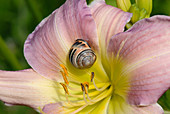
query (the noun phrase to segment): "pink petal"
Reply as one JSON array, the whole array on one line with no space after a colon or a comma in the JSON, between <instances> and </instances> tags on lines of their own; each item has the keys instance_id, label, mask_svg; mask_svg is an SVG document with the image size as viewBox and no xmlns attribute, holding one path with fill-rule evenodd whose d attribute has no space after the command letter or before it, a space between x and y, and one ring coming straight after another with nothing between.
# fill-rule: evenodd
<instances>
[{"instance_id":1,"label":"pink petal","mask_svg":"<svg viewBox=\"0 0 170 114\"><path fill-rule=\"evenodd\" d=\"M130 106L128 109L128 106L125 108L129 110L123 110L123 107L120 108L122 109L118 111L118 113L122 113L133 114L163 114L164 112L162 108L159 104L151 104L153 105L145 106L138 107L136 106ZM68 110L65 106L65 108L59 103L53 103L49 104L45 105L45 106L42 111L47 114L59 114L69 113L73 112L68 108ZM110 112L110 109L107 113L111 114L115 112ZM99 113L102 111L97 112ZM101 108L100 108L101 110L103 109ZM98 108L97 106L96 109Z\"/></svg>"},{"instance_id":2,"label":"pink petal","mask_svg":"<svg viewBox=\"0 0 170 114\"><path fill-rule=\"evenodd\" d=\"M159 104L151 104L153 105L145 106L139 106L141 107L132 106L133 108L132 113L135 114L164 114L164 112L162 108Z\"/></svg>"},{"instance_id":3,"label":"pink petal","mask_svg":"<svg viewBox=\"0 0 170 114\"><path fill-rule=\"evenodd\" d=\"M131 20L130 19L132 15L131 13L125 12L120 9L105 4L104 0L94 0L94 3L93 1L90 7L92 12L92 14L93 16L97 26L98 35L100 44L102 45L101 48L105 48L108 44L109 41L112 36L120 32L123 32L124 30L124 28L127 22Z\"/></svg>"},{"instance_id":4,"label":"pink petal","mask_svg":"<svg viewBox=\"0 0 170 114\"><path fill-rule=\"evenodd\" d=\"M122 58L127 61L127 64L126 69L124 69L123 73L127 73L130 72L132 76L130 81L131 85L128 98L129 103L137 105L146 105L156 103L159 97L169 88L170 88L170 30L170 17L166 16L155 16L150 18L142 20L138 22L130 29L126 32L118 34L112 38L112 39L109 44L108 49L109 52L113 52L116 57L118 53L120 58Z\"/></svg>"},{"instance_id":5,"label":"pink petal","mask_svg":"<svg viewBox=\"0 0 170 114\"><path fill-rule=\"evenodd\" d=\"M42 111L47 114L63 114L64 112L64 110L62 109L64 109L60 103L53 103L49 104L45 105L45 106Z\"/></svg>"},{"instance_id":6,"label":"pink petal","mask_svg":"<svg viewBox=\"0 0 170 114\"><path fill-rule=\"evenodd\" d=\"M36 28L33 32L33 33L29 35L25 43L24 49L24 53L27 60L31 67L39 73L49 78L58 80L61 79L61 74L57 76L57 73L61 67L58 65L62 64L66 65L66 61L68 58L69 50L76 39L83 39L87 41L94 49L95 50L97 50L98 46L98 41L96 28L95 23L91 14L90 10L87 6L85 0L67 0L66 3L56 10L48 17L41 22Z\"/></svg>"},{"instance_id":7,"label":"pink petal","mask_svg":"<svg viewBox=\"0 0 170 114\"><path fill-rule=\"evenodd\" d=\"M56 102L58 98L57 95L55 84L41 76L35 72L31 69L26 69L28 70L16 71L0 71L0 100L4 101L7 104L22 105L26 105L36 109L36 108L41 107L41 108L46 104L47 104L51 102Z\"/></svg>"}]
</instances>

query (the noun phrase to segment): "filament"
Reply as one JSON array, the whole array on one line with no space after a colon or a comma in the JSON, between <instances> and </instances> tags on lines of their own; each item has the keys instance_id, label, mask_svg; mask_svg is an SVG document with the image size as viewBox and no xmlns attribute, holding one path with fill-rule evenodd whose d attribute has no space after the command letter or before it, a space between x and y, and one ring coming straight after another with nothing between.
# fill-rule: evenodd
<instances>
[{"instance_id":1,"label":"filament","mask_svg":"<svg viewBox=\"0 0 170 114\"><path fill-rule=\"evenodd\" d=\"M93 82L93 84L96 90L98 91L102 91L106 88L105 87L101 88L98 88L95 83L94 78L94 72L92 72L91 75L91 82Z\"/></svg>"},{"instance_id":2,"label":"filament","mask_svg":"<svg viewBox=\"0 0 170 114\"><path fill-rule=\"evenodd\" d=\"M67 84L68 89L75 91L79 91L81 89L77 88L74 88L68 85Z\"/></svg>"},{"instance_id":3,"label":"filament","mask_svg":"<svg viewBox=\"0 0 170 114\"><path fill-rule=\"evenodd\" d=\"M83 96L85 103L89 105L89 104L86 99L85 94L86 94L84 90L83 92Z\"/></svg>"},{"instance_id":4,"label":"filament","mask_svg":"<svg viewBox=\"0 0 170 114\"><path fill-rule=\"evenodd\" d=\"M91 99L88 94L87 94L86 94L89 101L93 102L95 101ZM87 92L88 93L88 89Z\"/></svg>"},{"instance_id":5,"label":"filament","mask_svg":"<svg viewBox=\"0 0 170 114\"><path fill-rule=\"evenodd\" d=\"M89 83L87 82L83 82L85 83L81 83L81 89L82 87L84 101L88 104L89 104L86 99L85 95L87 95L88 100L92 102L95 102L89 97L88 93Z\"/></svg>"}]
</instances>

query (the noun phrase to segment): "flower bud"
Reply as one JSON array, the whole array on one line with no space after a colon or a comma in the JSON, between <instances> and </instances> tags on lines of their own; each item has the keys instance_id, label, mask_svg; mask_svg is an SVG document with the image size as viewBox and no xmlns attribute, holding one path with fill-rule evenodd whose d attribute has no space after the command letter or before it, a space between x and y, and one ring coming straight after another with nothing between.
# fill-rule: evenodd
<instances>
[{"instance_id":1,"label":"flower bud","mask_svg":"<svg viewBox=\"0 0 170 114\"><path fill-rule=\"evenodd\" d=\"M140 11L136 4L134 4L130 7L129 12L132 13L133 13L133 15L131 19L131 22L134 23L138 21L140 16Z\"/></svg>"},{"instance_id":2,"label":"flower bud","mask_svg":"<svg viewBox=\"0 0 170 114\"><path fill-rule=\"evenodd\" d=\"M121 9L122 9L122 10L127 12L131 6L131 4L130 0L117 0L117 7Z\"/></svg>"},{"instance_id":3,"label":"flower bud","mask_svg":"<svg viewBox=\"0 0 170 114\"><path fill-rule=\"evenodd\" d=\"M144 18L148 18L147 15L148 17L146 9L142 8L140 11L140 15L139 20L143 19Z\"/></svg>"},{"instance_id":4,"label":"flower bud","mask_svg":"<svg viewBox=\"0 0 170 114\"><path fill-rule=\"evenodd\" d=\"M150 15L152 11L152 0L135 0L136 2L136 4L141 11L143 8L147 11L147 17L150 17Z\"/></svg>"}]
</instances>

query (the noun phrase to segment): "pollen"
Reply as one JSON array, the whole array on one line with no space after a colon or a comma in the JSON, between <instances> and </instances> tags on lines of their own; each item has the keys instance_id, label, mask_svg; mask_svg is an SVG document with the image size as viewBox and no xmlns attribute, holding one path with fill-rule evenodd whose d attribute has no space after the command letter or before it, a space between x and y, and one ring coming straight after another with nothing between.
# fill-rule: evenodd
<instances>
[{"instance_id":1,"label":"pollen","mask_svg":"<svg viewBox=\"0 0 170 114\"><path fill-rule=\"evenodd\" d=\"M81 87L82 91L85 91L85 94L89 94L88 93L87 89L89 88L89 83L87 82L83 82L85 83L81 83Z\"/></svg>"},{"instance_id":2,"label":"pollen","mask_svg":"<svg viewBox=\"0 0 170 114\"><path fill-rule=\"evenodd\" d=\"M65 74L63 71L60 71L66 84L68 85L69 83Z\"/></svg>"},{"instance_id":3,"label":"pollen","mask_svg":"<svg viewBox=\"0 0 170 114\"><path fill-rule=\"evenodd\" d=\"M66 92L69 96L69 93L66 85L62 83L60 83L63 87L65 91L65 94Z\"/></svg>"},{"instance_id":4,"label":"pollen","mask_svg":"<svg viewBox=\"0 0 170 114\"><path fill-rule=\"evenodd\" d=\"M61 63L60 65L64 71L65 75L68 76L67 68L63 65Z\"/></svg>"},{"instance_id":5,"label":"pollen","mask_svg":"<svg viewBox=\"0 0 170 114\"><path fill-rule=\"evenodd\" d=\"M88 82L84 82L83 85L85 85L88 89L89 87L89 83Z\"/></svg>"}]
</instances>

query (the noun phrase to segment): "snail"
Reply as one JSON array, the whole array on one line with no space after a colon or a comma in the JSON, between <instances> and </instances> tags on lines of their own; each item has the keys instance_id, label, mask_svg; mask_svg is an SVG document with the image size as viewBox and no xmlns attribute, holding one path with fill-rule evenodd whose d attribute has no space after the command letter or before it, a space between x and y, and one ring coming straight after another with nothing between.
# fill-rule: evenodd
<instances>
[{"instance_id":1,"label":"snail","mask_svg":"<svg viewBox=\"0 0 170 114\"><path fill-rule=\"evenodd\" d=\"M85 40L81 39L77 39L70 49L69 54L69 59L73 66L79 69L81 69L88 68L92 66L96 60L96 56L94 52L91 48L90 46Z\"/></svg>"}]
</instances>

